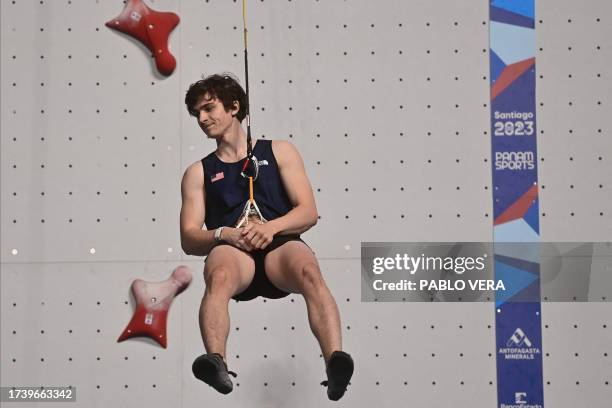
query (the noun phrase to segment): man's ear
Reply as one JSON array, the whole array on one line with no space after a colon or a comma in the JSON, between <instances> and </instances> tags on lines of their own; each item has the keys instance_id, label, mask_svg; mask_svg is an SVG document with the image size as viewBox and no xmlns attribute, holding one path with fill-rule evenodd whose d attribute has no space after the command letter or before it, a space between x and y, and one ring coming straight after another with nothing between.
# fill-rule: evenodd
<instances>
[{"instance_id":1,"label":"man's ear","mask_svg":"<svg viewBox=\"0 0 612 408\"><path fill-rule=\"evenodd\" d=\"M240 105L238 101L234 101L233 104L233 108L231 110L232 116L236 116L240 109Z\"/></svg>"}]
</instances>

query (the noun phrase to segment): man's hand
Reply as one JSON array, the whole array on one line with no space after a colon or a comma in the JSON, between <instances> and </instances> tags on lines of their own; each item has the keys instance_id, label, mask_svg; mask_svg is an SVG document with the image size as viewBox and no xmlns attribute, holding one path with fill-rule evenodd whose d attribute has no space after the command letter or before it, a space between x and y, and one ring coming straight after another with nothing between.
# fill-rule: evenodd
<instances>
[{"instance_id":1,"label":"man's hand","mask_svg":"<svg viewBox=\"0 0 612 408\"><path fill-rule=\"evenodd\" d=\"M252 251L254 248L251 243L245 240L242 234L244 228L225 227L222 232L221 236L222 240L230 244L231 245L248 252Z\"/></svg>"},{"instance_id":2,"label":"man's hand","mask_svg":"<svg viewBox=\"0 0 612 408\"><path fill-rule=\"evenodd\" d=\"M254 223L250 223L245 227L243 228L241 234L244 241L250 245L254 249L263 249L269 245L272 241L275 233L274 227L270 223L258 224Z\"/></svg>"}]
</instances>

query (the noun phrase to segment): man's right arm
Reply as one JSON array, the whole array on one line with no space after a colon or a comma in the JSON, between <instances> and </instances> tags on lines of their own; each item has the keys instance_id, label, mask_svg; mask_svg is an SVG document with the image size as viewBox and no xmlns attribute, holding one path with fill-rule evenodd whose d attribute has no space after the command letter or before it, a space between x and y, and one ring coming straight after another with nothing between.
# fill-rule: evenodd
<instances>
[{"instance_id":1,"label":"man's right arm","mask_svg":"<svg viewBox=\"0 0 612 408\"><path fill-rule=\"evenodd\" d=\"M181 186L182 204L180 216L180 227L181 245L184 252L189 255L202 256L206 256L212 249L216 243L214 239L214 230L209 231L202 229L205 218L205 199L204 176L201 162L196 162L187 168L183 176Z\"/></svg>"}]
</instances>

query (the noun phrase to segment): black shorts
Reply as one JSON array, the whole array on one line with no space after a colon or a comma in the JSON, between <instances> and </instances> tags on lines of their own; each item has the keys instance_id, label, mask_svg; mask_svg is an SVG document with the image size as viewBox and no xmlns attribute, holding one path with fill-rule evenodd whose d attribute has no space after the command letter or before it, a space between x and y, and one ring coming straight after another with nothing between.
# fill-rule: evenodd
<instances>
[{"instance_id":1,"label":"black shorts","mask_svg":"<svg viewBox=\"0 0 612 408\"><path fill-rule=\"evenodd\" d=\"M272 242L265 248L261 250L256 250L248 253L253 257L255 264L255 271L253 279L248 287L242 292L232 297L234 299L240 301L248 301L260 296L272 299L276 299L285 297L290 294L274 286L265 273L265 257L268 253L277 248L290 241L299 241L304 242L299 235L281 235L274 237ZM223 242L217 245L231 245Z\"/></svg>"}]
</instances>

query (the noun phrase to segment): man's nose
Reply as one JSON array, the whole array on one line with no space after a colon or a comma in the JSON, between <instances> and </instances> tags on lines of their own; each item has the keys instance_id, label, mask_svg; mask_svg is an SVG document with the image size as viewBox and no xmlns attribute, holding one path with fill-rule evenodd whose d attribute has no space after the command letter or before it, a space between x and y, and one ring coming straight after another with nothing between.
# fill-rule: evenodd
<instances>
[{"instance_id":1,"label":"man's nose","mask_svg":"<svg viewBox=\"0 0 612 408\"><path fill-rule=\"evenodd\" d=\"M200 109L198 119L200 123L204 123L207 118L207 115L205 111Z\"/></svg>"}]
</instances>

